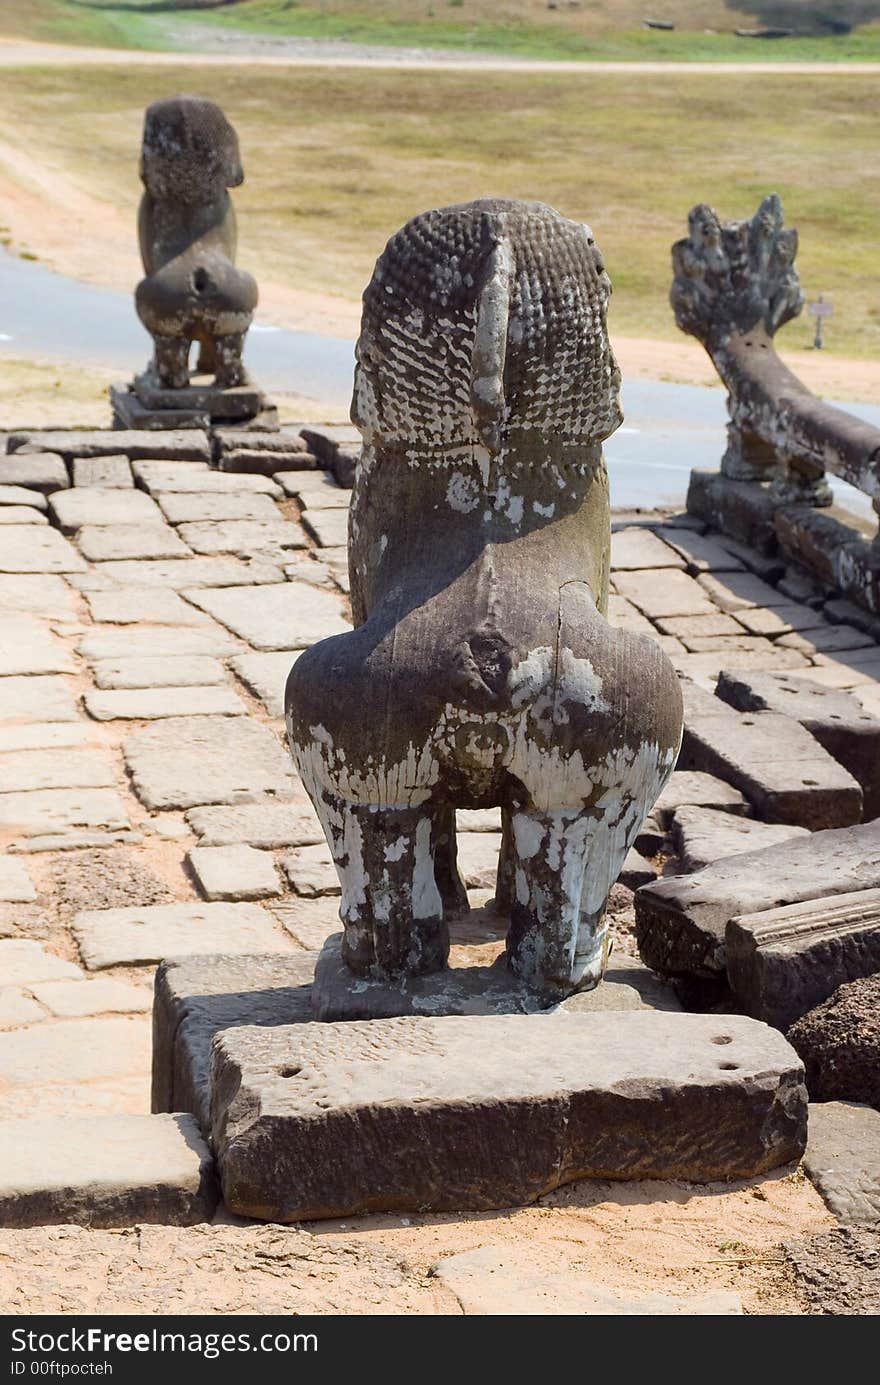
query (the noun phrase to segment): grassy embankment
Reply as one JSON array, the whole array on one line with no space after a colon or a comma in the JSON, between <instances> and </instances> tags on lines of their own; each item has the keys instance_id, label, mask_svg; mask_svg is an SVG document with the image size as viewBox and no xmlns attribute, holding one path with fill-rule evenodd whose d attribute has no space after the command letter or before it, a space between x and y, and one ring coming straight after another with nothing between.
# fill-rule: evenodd
<instances>
[{"instance_id":1,"label":"grassy embankment","mask_svg":"<svg viewBox=\"0 0 880 1385\"><path fill-rule=\"evenodd\" d=\"M880 92L872 78L856 76L680 77L651 73L632 78L604 73L592 77L434 74L366 70L261 70L257 81L250 68L147 69L7 70L0 88L0 128L15 130L16 149L43 170L54 170L121 214L125 249L134 246L138 146L144 105L161 95L194 90L221 102L239 131L248 180L236 193L241 235L240 259L264 280L356 300L388 235L421 208L492 194L541 199L592 225L614 281L613 326L618 335L679 339L668 305L671 241L685 233L688 208L705 199L725 217L749 216L768 190L781 193L789 221L801 230L800 274L809 297L823 291L835 301L828 346L839 355L880 359L880 268L875 241L880 215L880 179L874 176ZM804 317L783 332L788 347L809 346L812 325ZM51 179L44 179L47 218L64 218L64 206L51 204ZM27 244L40 254L40 227L30 226Z\"/></svg>"},{"instance_id":2,"label":"grassy embankment","mask_svg":"<svg viewBox=\"0 0 880 1385\"><path fill-rule=\"evenodd\" d=\"M880 25L875 24L846 35L803 36L770 41L745 40L734 35L735 28L760 26L760 0L734 9L722 0L666 0L653 7L659 16L676 24L674 32L649 30L641 24L647 8L643 0L596 0L577 8L562 0L557 9L548 9L546 0L310 0L244 0L207 8L192 0L175 11L171 0L167 9L155 0L15 0L0 18L0 33L49 41L141 48L198 47L198 27L260 35L338 39L370 44L430 47L550 59L696 61L827 61L880 60ZM833 0L823 8L833 12Z\"/></svg>"}]
</instances>

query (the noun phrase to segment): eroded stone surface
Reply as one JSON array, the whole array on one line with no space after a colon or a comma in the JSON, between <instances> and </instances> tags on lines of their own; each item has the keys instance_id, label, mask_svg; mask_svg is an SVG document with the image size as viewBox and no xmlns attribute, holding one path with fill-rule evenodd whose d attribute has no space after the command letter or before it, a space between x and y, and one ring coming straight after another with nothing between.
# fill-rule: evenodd
<instances>
[{"instance_id":1,"label":"eroded stone surface","mask_svg":"<svg viewBox=\"0 0 880 1385\"><path fill-rule=\"evenodd\" d=\"M740 790L713 775L698 771L683 771L675 770L654 805L653 816L663 825L667 825L678 808L686 805L744 815L750 812L749 804Z\"/></svg>"},{"instance_id":2,"label":"eroded stone surface","mask_svg":"<svg viewBox=\"0 0 880 1385\"><path fill-rule=\"evenodd\" d=\"M1 939L0 944L0 973L4 985L23 985L29 987L34 983L70 978L77 979L83 977L80 968L50 953L38 942L26 939Z\"/></svg>"},{"instance_id":3,"label":"eroded stone surface","mask_svg":"<svg viewBox=\"0 0 880 1385\"><path fill-rule=\"evenodd\" d=\"M254 521L275 522L279 521L279 512L270 495L261 493L251 493L244 489L238 492L200 493L159 492L156 498L163 513L170 523L176 525L199 522L240 521Z\"/></svg>"},{"instance_id":4,"label":"eroded stone surface","mask_svg":"<svg viewBox=\"0 0 880 1385\"><path fill-rule=\"evenodd\" d=\"M87 526L165 526L164 518L155 501L142 491L134 489L126 490L115 488L101 489L78 486L52 495L49 501L50 510L56 522L64 533L73 533Z\"/></svg>"},{"instance_id":5,"label":"eroded stone surface","mask_svg":"<svg viewBox=\"0 0 880 1385\"><path fill-rule=\"evenodd\" d=\"M225 668L217 659L201 655L179 656L160 656L109 659L96 662L93 668L94 681L97 689L126 689L173 688L216 685L228 682Z\"/></svg>"},{"instance_id":6,"label":"eroded stone surface","mask_svg":"<svg viewBox=\"0 0 880 1385\"><path fill-rule=\"evenodd\" d=\"M283 519L279 514L272 520L237 519L222 521L180 523L177 532L192 551L201 554L216 554L220 553L245 554L259 550L291 550L307 548L307 541L299 526Z\"/></svg>"},{"instance_id":7,"label":"eroded stone surface","mask_svg":"<svg viewBox=\"0 0 880 1385\"><path fill-rule=\"evenodd\" d=\"M843 984L826 1000L795 1022L788 1031L790 1040L804 1063L808 1089L814 1101L848 1101L869 1104L880 1112L880 971Z\"/></svg>"},{"instance_id":8,"label":"eroded stone surface","mask_svg":"<svg viewBox=\"0 0 880 1385\"><path fill-rule=\"evenodd\" d=\"M232 653L237 646L220 627L198 628L156 625L145 626L134 631L126 629L93 629L79 642L79 651L87 660L146 659L172 657L207 656L216 657Z\"/></svg>"},{"instance_id":9,"label":"eroded stone surface","mask_svg":"<svg viewBox=\"0 0 880 1385\"><path fill-rule=\"evenodd\" d=\"M93 971L117 965L153 965L176 955L203 955L218 950L229 953L282 952L289 950L289 942L274 925L271 916L257 905L245 903L176 903L155 906L83 911L74 918L71 926L87 968Z\"/></svg>"},{"instance_id":10,"label":"eroded stone surface","mask_svg":"<svg viewBox=\"0 0 880 1385\"><path fill-rule=\"evenodd\" d=\"M806 1138L806 1105L799 1061L779 1034L742 1017L631 1012L577 1015L414 1018L229 1030L217 1038L214 1049L212 1127L226 1204L234 1212L283 1222L387 1208L470 1211L523 1203L578 1177L675 1177L697 1182L752 1175L799 1157Z\"/></svg>"},{"instance_id":11,"label":"eroded stone surface","mask_svg":"<svg viewBox=\"0 0 880 1385\"><path fill-rule=\"evenodd\" d=\"M810 1102L807 1145L804 1157L805 1170L840 1223L852 1226L880 1226L880 1113L869 1106L847 1102Z\"/></svg>"},{"instance_id":12,"label":"eroded stone surface","mask_svg":"<svg viewBox=\"0 0 880 1385\"><path fill-rule=\"evenodd\" d=\"M41 574L86 572L86 563L69 542L54 528L36 528L32 526L8 526L4 531L3 540L0 544L0 572L11 574Z\"/></svg>"},{"instance_id":13,"label":"eroded stone surface","mask_svg":"<svg viewBox=\"0 0 880 1385\"><path fill-rule=\"evenodd\" d=\"M0 1226L21 1227L61 1223L103 1227L126 1227L138 1222L185 1225L211 1220L218 1198L211 1154L193 1117L183 1114L30 1118L0 1123Z\"/></svg>"},{"instance_id":14,"label":"eroded stone surface","mask_svg":"<svg viewBox=\"0 0 880 1385\"><path fill-rule=\"evenodd\" d=\"M211 456L211 444L206 433L198 429L134 430L108 430L66 431L56 430L16 432L10 435L8 444L10 453L25 449L30 452L56 452L66 458L111 456L123 453L131 458L173 458L172 465L208 463Z\"/></svg>"},{"instance_id":15,"label":"eroded stone surface","mask_svg":"<svg viewBox=\"0 0 880 1385\"><path fill-rule=\"evenodd\" d=\"M137 587L100 590L84 593L94 622L125 625L143 622L169 626L204 626L212 624L207 617L171 590Z\"/></svg>"},{"instance_id":16,"label":"eroded stone surface","mask_svg":"<svg viewBox=\"0 0 880 1385\"><path fill-rule=\"evenodd\" d=\"M55 676L8 676L0 679L0 720L47 723L77 721L78 715L71 680Z\"/></svg>"},{"instance_id":17,"label":"eroded stone surface","mask_svg":"<svg viewBox=\"0 0 880 1385\"><path fill-rule=\"evenodd\" d=\"M202 804L254 802L269 796L289 796L292 784L292 770L278 740L266 728L241 717L219 721L212 717L171 717L160 724L132 734L124 743L123 752L137 795L150 810L194 807Z\"/></svg>"},{"instance_id":18,"label":"eroded stone surface","mask_svg":"<svg viewBox=\"0 0 880 1385\"><path fill-rule=\"evenodd\" d=\"M187 823L199 838L201 846L214 847L243 843L253 847L267 849L321 844L324 840L323 832L313 808L307 803L283 803L262 802L241 805L192 808L186 815Z\"/></svg>"},{"instance_id":19,"label":"eroded stone surface","mask_svg":"<svg viewBox=\"0 0 880 1385\"><path fill-rule=\"evenodd\" d=\"M150 721L171 718L217 716L244 716L248 710L230 687L186 685L88 692L84 698L84 705L89 715L99 721L118 719Z\"/></svg>"},{"instance_id":20,"label":"eroded stone surface","mask_svg":"<svg viewBox=\"0 0 880 1385\"><path fill-rule=\"evenodd\" d=\"M285 650L280 652L250 653L238 655L230 661L231 666L248 689L261 700L271 716L282 717L284 713L284 690L288 674L297 656L295 652Z\"/></svg>"},{"instance_id":21,"label":"eroded stone surface","mask_svg":"<svg viewBox=\"0 0 880 1385\"><path fill-rule=\"evenodd\" d=\"M175 460L138 460L133 463L133 471L136 478L154 496L161 493L217 494L260 493L279 498L284 492L267 476L232 474L215 471L208 467L183 464Z\"/></svg>"},{"instance_id":22,"label":"eroded stone surface","mask_svg":"<svg viewBox=\"0 0 880 1385\"><path fill-rule=\"evenodd\" d=\"M807 829L787 824L770 824L756 821L728 812L693 806L681 806L675 810L672 819L672 838L683 867L687 871L696 871L722 858L774 845L798 836L808 835Z\"/></svg>"},{"instance_id":23,"label":"eroded stone surface","mask_svg":"<svg viewBox=\"0 0 880 1385\"><path fill-rule=\"evenodd\" d=\"M51 789L82 788L102 788L114 786L117 780L113 764L106 755L94 749L77 748L67 749L62 753L52 749L23 750L16 754L0 754L0 794Z\"/></svg>"},{"instance_id":24,"label":"eroded stone surface","mask_svg":"<svg viewBox=\"0 0 880 1385\"><path fill-rule=\"evenodd\" d=\"M87 522L77 533L77 542L83 556L93 562L171 559L189 557L191 550L170 526L158 523L132 524L108 524L99 528ZM126 492L109 492L121 495ZM131 494L143 495L140 491Z\"/></svg>"},{"instance_id":25,"label":"eroded stone surface","mask_svg":"<svg viewBox=\"0 0 880 1385\"><path fill-rule=\"evenodd\" d=\"M66 831L72 828L107 828L118 831L129 827L128 816L119 794L113 790L102 788L74 788L70 789L52 789L0 794L0 826L10 831L16 831L32 836Z\"/></svg>"},{"instance_id":26,"label":"eroded stone surface","mask_svg":"<svg viewBox=\"0 0 880 1385\"><path fill-rule=\"evenodd\" d=\"M123 586L135 586L173 589L179 591L200 587L238 586L243 583L258 584L273 584L281 581L282 573L276 566L260 561L248 563L234 557L206 558L201 556L177 559L144 561L132 560L108 561L102 564L101 575Z\"/></svg>"},{"instance_id":27,"label":"eroded stone surface","mask_svg":"<svg viewBox=\"0 0 880 1385\"><path fill-rule=\"evenodd\" d=\"M280 896L282 890L272 856L245 843L225 846L193 848L188 854L187 859L204 897L209 900L251 900Z\"/></svg>"},{"instance_id":28,"label":"eroded stone surface","mask_svg":"<svg viewBox=\"0 0 880 1385\"><path fill-rule=\"evenodd\" d=\"M68 487L70 483L66 466L59 455L47 452L39 454L10 454L0 458L0 483L4 486L14 486L31 489L37 492L46 494Z\"/></svg>"},{"instance_id":29,"label":"eroded stone surface","mask_svg":"<svg viewBox=\"0 0 880 1385\"><path fill-rule=\"evenodd\" d=\"M303 648L329 635L347 632L351 627L342 614L341 600L332 593L304 583L289 582L259 589L248 587L192 591L188 598L258 650L294 650Z\"/></svg>"},{"instance_id":30,"label":"eroded stone surface","mask_svg":"<svg viewBox=\"0 0 880 1385\"><path fill-rule=\"evenodd\" d=\"M73 483L75 487L110 489L129 489L133 487L134 482L128 457L124 454L93 458L79 457L74 459L72 465Z\"/></svg>"}]
</instances>

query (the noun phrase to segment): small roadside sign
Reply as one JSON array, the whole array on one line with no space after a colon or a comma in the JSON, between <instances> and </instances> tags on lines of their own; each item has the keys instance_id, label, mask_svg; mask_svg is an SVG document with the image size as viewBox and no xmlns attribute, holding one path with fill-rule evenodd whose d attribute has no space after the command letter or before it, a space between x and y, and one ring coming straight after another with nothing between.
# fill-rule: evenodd
<instances>
[{"instance_id":1,"label":"small roadside sign","mask_svg":"<svg viewBox=\"0 0 880 1385\"><path fill-rule=\"evenodd\" d=\"M813 344L814 349L823 349L823 330L824 320L832 316L834 311L833 304L826 300L821 293L817 299L808 305L808 314L816 319L816 327Z\"/></svg>"}]
</instances>

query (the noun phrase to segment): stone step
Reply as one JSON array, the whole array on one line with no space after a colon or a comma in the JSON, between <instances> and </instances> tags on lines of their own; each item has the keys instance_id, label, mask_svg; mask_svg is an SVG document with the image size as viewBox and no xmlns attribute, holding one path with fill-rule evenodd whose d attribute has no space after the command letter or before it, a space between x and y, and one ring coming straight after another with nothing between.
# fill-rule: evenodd
<instances>
[{"instance_id":1,"label":"stone step","mask_svg":"<svg viewBox=\"0 0 880 1385\"><path fill-rule=\"evenodd\" d=\"M749 1177L799 1158L806 1139L806 1101L800 1065L781 1034L744 1017L630 1012L620 1013L412 1018L227 1030L215 1037L211 1130L227 1207L237 1214L284 1222L385 1210L476 1211L528 1203L554 1188L581 1178L673 1178L696 1182Z\"/></svg>"},{"instance_id":2,"label":"stone step","mask_svg":"<svg viewBox=\"0 0 880 1385\"><path fill-rule=\"evenodd\" d=\"M717 688L717 696L741 712L769 711L786 715L798 721L861 785L864 797L864 814L868 820L880 814L880 719L866 712L856 697L843 690L824 686L809 679L785 673L737 671L722 671Z\"/></svg>"},{"instance_id":3,"label":"stone step","mask_svg":"<svg viewBox=\"0 0 880 1385\"><path fill-rule=\"evenodd\" d=\"M219 1200L211 1154L192 1115L108 1115L36 1117L0 1122L0 1226L17 1228L55 1224L77 1224L96 1228L129 1227L137 1223L184 1225L210 1221Z\"/></svg>"},{"instance_id":4,"label":"stone step","mask_svg":"<svg viewBox=\"0 0 880 1385\"><path fill-rule=\"evenodd\" d=\"M724 859L692 875L664 879L640 889L635 898L637 940L642 958L653 969L666 974L725 979L725 930L731 918L827 896L880 888L880 820L844 829L822 831L778 845Z\"/></svg>"},{"instance_id":5,"label":"stone step","mask_svg":"<svg viewBox=\"0 0 880 1385\"><path fill-rule=\"evenodd\" d=\"M787 823L813 829L846 827L861 821L863 804L861 785L796 721L773 712L716 714L686 716L682 748L678 763L682 770L699 770L711 773L738 787L750 801L757 815L768 822Z\"/></svg>"},{"instance_id":6,"label":"stone step","mask_svg":"<svg viewBox=\"0 0 880 1385\"><path fill-rule=\"evenodd\" d=\"M727 925L725 936L728 980L743 1012L783 1030L830 996L842 984L880 970L880 889L870 889L735 917Z\"/></svg>"}]
</instances>

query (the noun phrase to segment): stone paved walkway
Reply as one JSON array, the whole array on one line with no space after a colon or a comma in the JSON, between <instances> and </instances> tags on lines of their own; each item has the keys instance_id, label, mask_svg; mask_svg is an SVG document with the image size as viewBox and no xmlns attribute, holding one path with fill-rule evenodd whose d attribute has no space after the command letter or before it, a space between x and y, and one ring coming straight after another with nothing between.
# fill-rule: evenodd
<instances>
[{"instance_id":1,"label":"stone paved walkway","mask_svg":"<svg viewBox=\"0 0 880 1385\"><path fill-rule=\"evenodd\" d=\"M77 484L57 490L59 475L35 458L16 462L14 486L0 483L0 1058L0 1118L148 1113L151 985L156 962L175 953L315 950L337 928L338 886L319 826L286 752L282 714L283 680L301 648L348 625L345 513L350 495L322 470L291 471L275 478L217 472L196 461L117 459L112 467L67 466ZM658 639L682 674L709 691L721 669L787 670L825 687L851 690L866 710L880 715L880 649L873 620L841 600L827 602L805 578L706 531L686 516L655 512L614 516L610 620ZM460 858L474 905L491 897L500 837L497 812L460 814ZM692 796L682 778L682 803L727 809L728 852L754 845L733 799L716 803L695 774ZM630 886L652 878L665 859L630 860L623 879ZM498 934L462 925L457 941L498 946ZM629 889L617 887L624 950ZM643 858L653 855L650 829L639 842ZM707 858L693 837L691 869Z\"/></svg>"}]
</instances>

